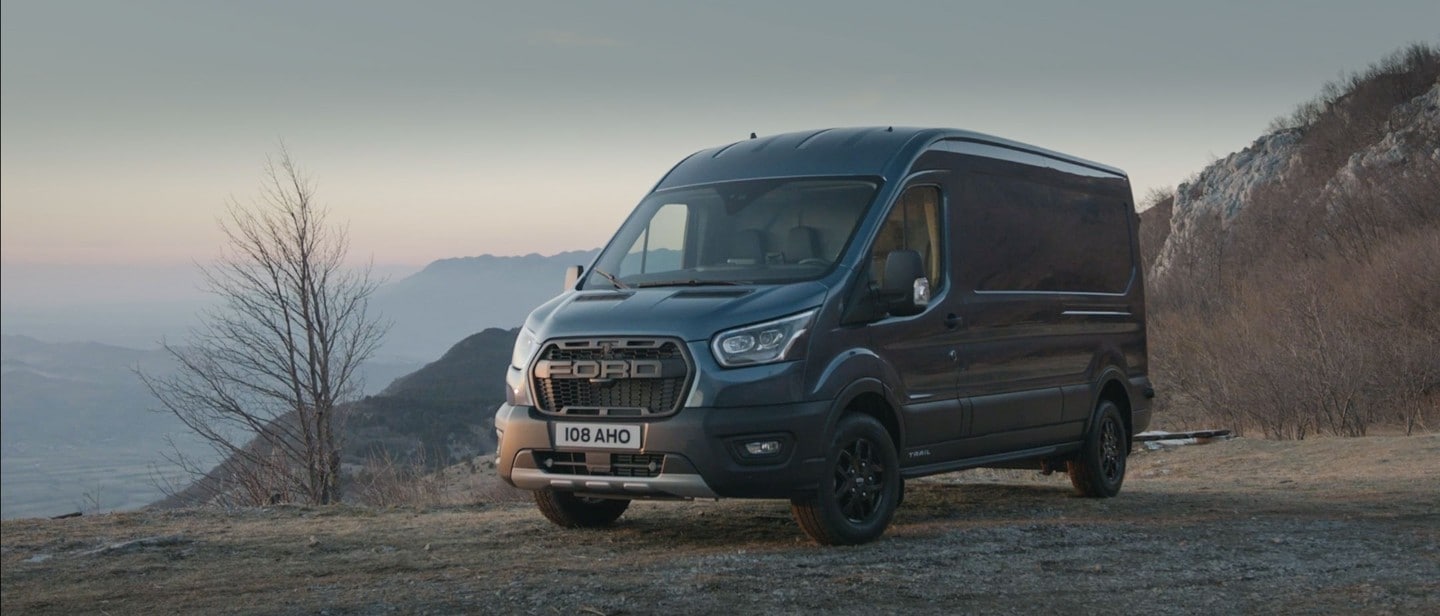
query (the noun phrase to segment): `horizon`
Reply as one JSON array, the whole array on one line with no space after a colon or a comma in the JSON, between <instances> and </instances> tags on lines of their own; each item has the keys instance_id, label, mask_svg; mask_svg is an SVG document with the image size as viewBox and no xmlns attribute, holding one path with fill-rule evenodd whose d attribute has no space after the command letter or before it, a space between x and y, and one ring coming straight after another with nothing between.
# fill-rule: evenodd
<instances>
[{"instance_id":1,"label":"horizon","mask_svg":"<svg viewBox=\"0 0 1440 616\"><path fill-rule=\"evenodd\" d=\"M55 3L4 1L0 157L0 263L152 266L210 260L221 241L215 222L230 197L244 204L257 192L262 164L282 139L318 185L318 199L349 229L353 262L416 266L455 256L547 254L601 244L671 165L698 150L761 135L832 126L879 125L947 126L993 134L1120 167L1130 173L1137 201L1252 143L1274 119L1317 95L1326 81L1360 69L1411 42L1432 41L1439 10L1432 3L1406 0L1378 6L1305 2L1164 7L1126 0L1037 6L912 5L928 18L897 20L896 8L860 2L707 5L447 5L421 12L373 2L288 5Z\"/></svg>"}]
</instances>

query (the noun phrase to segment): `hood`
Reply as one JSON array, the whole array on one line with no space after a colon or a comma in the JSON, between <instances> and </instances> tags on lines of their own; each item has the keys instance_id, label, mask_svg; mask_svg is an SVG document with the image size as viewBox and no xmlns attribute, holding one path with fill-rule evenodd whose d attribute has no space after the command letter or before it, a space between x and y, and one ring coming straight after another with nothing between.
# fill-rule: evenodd
<instances>
[{"instance_id":1,"label":"hood","mask_svg":"<svg viewBox=\"0 0 1440 616\"><path fill-rule=\"evenodd\" d=\"M541 340L560 337L605 336L675 336L687 341L703 341L723 330L778 318L818 306L824 301L828 288L823 283L813 281L786 285L670 287L601 291L568 292L533 310L525 325Z\"/></svg>"}]
</instances>

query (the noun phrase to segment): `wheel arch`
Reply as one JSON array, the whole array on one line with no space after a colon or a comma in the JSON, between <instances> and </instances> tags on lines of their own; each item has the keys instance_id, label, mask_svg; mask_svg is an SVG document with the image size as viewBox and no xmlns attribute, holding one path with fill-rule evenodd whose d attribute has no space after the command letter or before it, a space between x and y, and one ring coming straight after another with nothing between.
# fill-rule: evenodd
<instances>
[{"instance_id":1,"label":"wheel arch","mask_svg":"<svg viewBox=\"0 0 1440 616\"><path fill-rule=\"evenodd\" d=\"M1115 403L1119 410L1126 429L1127 447L1133 445L1134 427L1128 382L1124 373L1117 368L1111 367L1102 372L1097 384L1092 402L1092 411L1086 427L1087 434L1093 426L1097 418L1100 403L1107 400Z\"/></svg>"},{"instance_id":2,"label":"wheel arch","mask_svg":"<svg viewBox=\"0 0 1440 616\"><path fill-rule=\"evenodd\" d=\"M826 443L831 438L841 418L848 413L856 412L874 417L889 433L897 453L902 452L905 441L904 424L900 417L899 406L892 393L879 379L869 378L861 378L846 386L836 398L826 423L825 434Z\"/></svg>"}]
</instances>

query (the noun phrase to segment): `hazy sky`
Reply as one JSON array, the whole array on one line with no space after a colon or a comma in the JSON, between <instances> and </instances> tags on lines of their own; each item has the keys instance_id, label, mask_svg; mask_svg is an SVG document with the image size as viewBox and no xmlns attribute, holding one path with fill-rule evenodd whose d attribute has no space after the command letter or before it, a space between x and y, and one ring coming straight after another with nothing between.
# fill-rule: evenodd
<instances>
[{"instance_id":1,"label":"hazy sky","mask_svg":"<svg viewBox=\"0 0 1440 616\"><path fill-rule=\"evenodd\" d=\"M355 255L384 264L421 264L437 258L481 254L547 253L598 246L668 167L695 150L759 134L848 125L940 125L993 133L1115 165L1130 171L1137 193L1176 183L1214 158L1247 146L1271 120L1317 92L1323 82L1372 62L1409 41L1435 41L1440 5L1436 1L1132 2L585 2L67 2L3 2L0 198L4 263L159 264L204 260L217 252L215 221L228 198L254 195L261 165L281 137L319 182L320 198L350 226Z\"/></svg>"}]
</instances>

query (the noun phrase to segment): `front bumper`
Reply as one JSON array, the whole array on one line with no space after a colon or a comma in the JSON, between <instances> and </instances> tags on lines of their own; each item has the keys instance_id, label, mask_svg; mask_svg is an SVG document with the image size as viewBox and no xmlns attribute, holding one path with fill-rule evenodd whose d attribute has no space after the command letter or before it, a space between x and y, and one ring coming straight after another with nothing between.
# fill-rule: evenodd
<instances>
[{"instance_id":1,"label":"front bumper","mask_svg":"<svg viewBox=\"0 0 1440 616\"><path fill-rule=\"evenodd\" d=\"M594 495L633 498L790 498L813 493L823 473L825 432L831 404L828 400L780 405L687 408L667 417L556 417L543 414L533 408L503 405L496 414L495 426L500 435L498 462L500 476L511 485L528 490L554 489ZM642 425L642 449L619 455L645 455L663 461L652 476L616 475L611 451L554 447L552 422ZM753 440L778 440L783 444L779 454L763 457L749 456L742 445ZM541 463L559 453L580 461L557 467Z\"/></svg>"}]
</instances>

